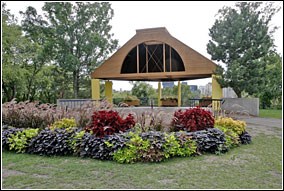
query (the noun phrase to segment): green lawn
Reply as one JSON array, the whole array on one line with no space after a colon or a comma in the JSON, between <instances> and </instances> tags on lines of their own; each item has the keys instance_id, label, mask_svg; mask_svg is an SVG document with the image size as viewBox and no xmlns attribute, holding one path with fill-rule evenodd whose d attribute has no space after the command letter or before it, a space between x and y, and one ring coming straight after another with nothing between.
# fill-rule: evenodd
<instances>
[{"instance_id":1,"label":"green lawn","mask_svg":"<svg viewBox=\"0 0 284 191\"><path fill-rule=\"evenodd\" d=\"M273 118L282 119L282 110L270 109L260 109L259 112L259 117L269 118Z\"/></svg>"},{"instance_id":2,"label":"green lawn","mask_svg":"<svg viewBox=\"0 0 284 191\"><path fill-rule=\"evenodd\" d=\"M5 189L282 189L282 143L281 136L272 136L261 134L252 138L253 143L235 148L223 155L205 155L188 158L172 158L167 161L159 163L150 163L120 164L113 161L102 161L88 158L84 159L77 157L47 157L35 155L23 154L18 154L6 151L2 153L2 188Z\"/></svg>"}]
</instances>

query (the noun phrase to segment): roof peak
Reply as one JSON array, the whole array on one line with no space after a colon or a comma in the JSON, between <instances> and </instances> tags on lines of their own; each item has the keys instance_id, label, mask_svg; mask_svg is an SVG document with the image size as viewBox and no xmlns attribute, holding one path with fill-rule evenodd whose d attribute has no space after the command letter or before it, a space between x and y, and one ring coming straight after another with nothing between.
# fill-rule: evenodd
<instances>
[{"instance_id":1,"label":"roof peak","mask_svg":"<svg viewBox=\"0 0 284 191\"><path fill-rule=\"evenodd\" d=\"M149 33L169 33L167 29L164 27L155 27L157 28L152 28L138 29L136 30L136 34Z\"/></svg>"}]
</instances>

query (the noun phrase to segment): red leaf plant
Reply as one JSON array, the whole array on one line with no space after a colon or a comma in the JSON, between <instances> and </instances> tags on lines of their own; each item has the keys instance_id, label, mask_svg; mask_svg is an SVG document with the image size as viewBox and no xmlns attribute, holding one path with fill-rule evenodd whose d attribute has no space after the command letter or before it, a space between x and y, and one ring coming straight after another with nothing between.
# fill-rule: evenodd
<instances>
[{"instance_id":1,"label":"red leaf plant","mask_svg":"<svg viewBox=\"0 0 284 191\"><path fill-rule=\"evenodd\" d=\"M121 132L125 132L127 130L131 128L135 125L134 117L130 114L124 119L123 119L119 116L118 112L112 110L106 111L108 110L102 110L98 111L95 111L92 116L92 121L91 125L88 126L84 129L89 132L93 132L94 135L101 138L107 135L111 135L115 133Z\"/></svg>"},{"instance_id":2,"label":"red leaf plant","mask_svg":"<svg viewBox=\"0 0 284 191\"><path fill-rule=\"evenodd\" d=\"M209 111L207 111L199 107L195 107L197 108L186 109L185 111L180 110L176 111L175 110L174 117L172 120L172 124L175 128L176 131L182 130L191 131L191 132L196 131L203 130L209 128L213 128L214 126L214 119L211 112Z\"/></svg>"}]
</instances>

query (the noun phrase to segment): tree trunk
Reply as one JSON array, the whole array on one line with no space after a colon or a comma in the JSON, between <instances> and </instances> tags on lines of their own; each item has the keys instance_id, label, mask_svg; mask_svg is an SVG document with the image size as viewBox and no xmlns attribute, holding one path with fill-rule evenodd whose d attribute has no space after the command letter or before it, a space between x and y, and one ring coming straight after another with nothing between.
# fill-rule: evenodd
<instances>
[{"instance_id":1,"label":"tree trunk","mask_svg":"<svg viewBox=\"0 0 284 191\"><path fill-rule=\"evenodd\" d=\"M73 71L73 86L74 98L78 98L79 88L79 71L77 70L75 71Z\"/></svg>"},{"instance_id":2,"label":"tree trunk","mask_svg":"<svg viewBox=\"0 0 284 191\"><path fill-rule=\"evenodd\" d=\"M233 89L235 92L238 98L239 98L243 97L241 95L241 90L240 90L237 88L233 88Z\"/></svg>"}]
</instances>

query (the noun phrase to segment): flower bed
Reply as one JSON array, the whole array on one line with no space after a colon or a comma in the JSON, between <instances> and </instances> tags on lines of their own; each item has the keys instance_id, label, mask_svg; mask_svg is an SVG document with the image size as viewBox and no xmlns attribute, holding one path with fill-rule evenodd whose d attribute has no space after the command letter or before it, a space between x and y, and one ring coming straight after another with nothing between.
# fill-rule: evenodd
<instances>
[{"instance_id":1,"label":"flower bed","mask_svg":"<svg viewBox=\"0 0 284 191\"><path fill-rule=\"evenodd\" d=\"M172 118L174 127L169 131L159 131L144 127L137 120L133 115L129 114L124 117L120 116L117 112L110 110L100 110L94 111L91 117L89 125L82 127L76 127L75 118L64 118L55 121L45 128L22 128L3 125L2 130L2 150L11 150L17 152L44 155L74 155L82 157L89 157L104 160L113 160L122 163L149 162L160 162L176 156L183 157L188 157L197 156L206 153L220 154L229 151L229 150L242 144L249 144L251 141L251 136L245 131L246 124L241 121L236 121L230 118L219 118L215 120L210 113L200 108L187 109L183 112L177 110ZM154 128L153 122L156 115L151 115L150 125Z\"/></svg>"}]
</instances>

